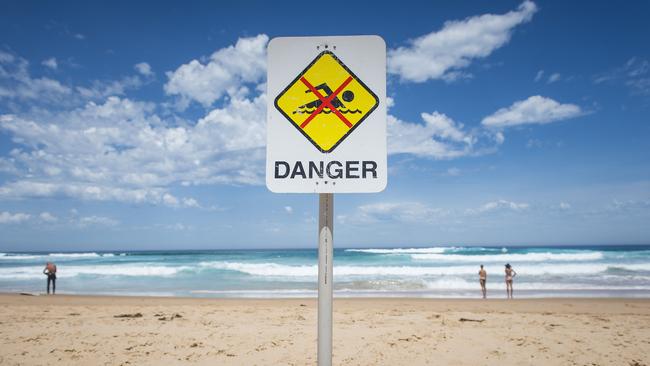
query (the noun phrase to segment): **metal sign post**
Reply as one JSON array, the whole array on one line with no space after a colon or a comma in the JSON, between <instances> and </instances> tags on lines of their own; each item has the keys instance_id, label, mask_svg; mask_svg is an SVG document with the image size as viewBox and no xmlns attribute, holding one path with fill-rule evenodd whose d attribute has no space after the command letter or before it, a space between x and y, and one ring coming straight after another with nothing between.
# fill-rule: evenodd
<instances>
[{"instance_id":1,"label":"metal sign post","mask_svg":"<svg viewBox=\"0 0 650 366\"><path fill-rule=\"evenodd\" d=\"M329 37L281 37L272 39L268 47L267 104L267 149L266 182L269 190L279 193L319 193L318 294L318 366L332 366L333 316L333 193L366 193L383 191L387 183L386 108L386 44L379 36L334 36Z\"/></svg>"},{"instance_id":2,"label":"metal sign post","mask_svg":"<svg viewBox=\"0 0 650 366\"><path fill-rule=\"evenodd\" d=\"M319 234L318 257L318 366L328 366L332 364L332 339L333 323L332 319L333 313L333 246L333 203L334 195L331 193L321 193L319 196Z\"/></svg>"}]
</instances>

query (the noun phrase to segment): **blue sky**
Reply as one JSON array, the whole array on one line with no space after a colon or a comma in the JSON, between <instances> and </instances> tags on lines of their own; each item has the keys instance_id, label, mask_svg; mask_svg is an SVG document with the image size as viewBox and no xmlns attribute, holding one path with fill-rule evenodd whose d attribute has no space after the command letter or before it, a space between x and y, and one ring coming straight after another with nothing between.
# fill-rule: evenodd
<instances>
[{"instance_id":1,"label":"blue sky","mask_svg":"<svg viewBox=\"0 0 650 366\"><path fill-rule=\"evenodd\" d=\"M650 89L649 2L621 2L400 2L400 6L355 1L331 12L305 8L304 2L192 2L54 2L5 1L0 6L0 250L32 250L316 247L317 195L269 193L264 184L266 46L270 38L281 36L377 34L386 40L388 51L388 118L389 180L387 190L378 194L340 194L335 201L337 247L448 245L646 244L650 242Z\"/></svg>"}]
</instances>

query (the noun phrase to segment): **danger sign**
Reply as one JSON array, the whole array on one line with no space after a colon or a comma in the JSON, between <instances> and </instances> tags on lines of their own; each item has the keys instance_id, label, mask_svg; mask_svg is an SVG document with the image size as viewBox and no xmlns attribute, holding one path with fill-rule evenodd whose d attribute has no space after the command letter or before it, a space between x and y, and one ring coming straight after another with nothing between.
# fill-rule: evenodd
<instances>
[{"instance_id":1,"label":"danger sign","mask_svg":"<svg viewBox=\"0 0 650 366\"><path fill-rule=\"evenodd\" d=\"M318 55L280 94L275 100L275 106L316 148L325 153L331 152L342 141L379 105L379 99L333 52L326 50Z\"/></svg>"},{"instance_id":2,"label":"danger sign","mask_svg":"<svg viewBox=\"0 0 650 366\"><path fill-rule=\"evenodd\" d=\"M267 187L274 192L303 192L326 193L349 192L377 192L383 190L387 181L386 157L385 44L381 38L376 36L354 36L350 37L295 37L275 38L270 42L268 52L268 65L267 96L269 100L267 112Z\"/></svg>"}]
</instances>

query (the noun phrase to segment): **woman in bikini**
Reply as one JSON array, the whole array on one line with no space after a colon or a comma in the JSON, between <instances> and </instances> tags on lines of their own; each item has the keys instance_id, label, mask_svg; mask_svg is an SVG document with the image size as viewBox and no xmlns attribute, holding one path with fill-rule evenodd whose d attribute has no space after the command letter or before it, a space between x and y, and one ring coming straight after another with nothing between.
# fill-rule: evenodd
<instances>
[{"instance_id":1,"label":"woman in bikini","mask_svg":"<svg viewBox=\"0 0 650 366\"><path fill-rule=\"evenodd\" d=\"M505 267L505 278L507 293L507 298L513 298L513 279L516 275L516 273L510 264L506 264Z\"/></svg>"}]
</instances>

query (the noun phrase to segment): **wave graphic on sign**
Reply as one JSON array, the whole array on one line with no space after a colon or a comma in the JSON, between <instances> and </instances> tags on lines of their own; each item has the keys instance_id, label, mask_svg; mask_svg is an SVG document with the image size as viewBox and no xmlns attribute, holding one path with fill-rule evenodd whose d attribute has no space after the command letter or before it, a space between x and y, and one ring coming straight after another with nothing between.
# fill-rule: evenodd
<instances>
[{"instance_id":1,"label":"wave graphic on sign","mask_svg":"<svg viewBox=\"0 0 650 366\"><path fill-rule=\"evenodd\" d=\"M350 110L352 109L338 109L338 111L344 114L354 114L361 113L364 112L358 109ZM309 114L313 113L316 109L316 108L312 109L309 109L297 110L292 113L294 114ZM318 113L328 114L332 113L332 111L328 109L323 109ZM300 108L304 108L302 105Z\"/></svg>"}]
</instances>

